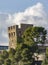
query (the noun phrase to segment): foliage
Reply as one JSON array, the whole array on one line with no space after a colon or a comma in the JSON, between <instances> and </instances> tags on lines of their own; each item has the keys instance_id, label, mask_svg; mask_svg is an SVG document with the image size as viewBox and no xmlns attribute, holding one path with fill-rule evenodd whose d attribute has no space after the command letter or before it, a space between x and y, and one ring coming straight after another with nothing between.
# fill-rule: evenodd
<instances>
[{"instance_id":1,"label":"foliage","mask_svg":"<svg viewBox=\"0 0 48 65\"><path fill-rule=\"evenodd\" d=\"M0 65L4 64L4 61L1 57L0 61Z\"/></svg>"},{"instance_id":2,"label":"foliage","mask_svg":"<svg viewBox=\"0 0 48 65\"><path fill-rule=\"evenodd\" d=\"M48 46L46 49L46 56L48 59Z\"/></svg>"},{"instance_id":3,"label":"foliage","mask_svg":"<svg viewBox=\"0 0 48 65\"><path fill-rule=\"evenodd\" d=\"M14 50L16 49L10 48L9 53L10 54L14 55L16 51Z\"/></svg>"},{"instance_id":4,"label":"foliage","mask_svg":"<svg viewBox=\"0 0 48 65\"><path fill-rule=\"evenodd\" d=\"M48 64L48 46L46 49L46 64Z\"/></svg>"},{"instance_id":5,"label":"foliage","mask_svg":"<svg viewBox=\"0 0 48 65\"><path fill-rule=\"evenodd\" d=\"M22 36L24 44L26 44L30 46L34 45L36 43L34 42L39 43L44 43L44 42L46 38L46 33L47 33L45 29L42 27L30 27L28 28L27 28Z\"/></svg>"},{"instance_id":6,"label":"foliage","mask_svg":"<svg viewBox=\"0 0 48 65\"><path fill-rule=\"evenodd\" d=\"M6 59L4 63L4 65L11 65L11 60L10 59Z\"/></svg>"},{"instance_id":7,"label":"foliage","mask_svg":"<svg viewBox=\"0 0 48 65\"><path fill-rule=\"evenodd\" d=\"M4 59L8 58L9 56L9 54L5 49L2 53L1 57Z\"/></svg>"},{"instance_id":8,"label":"foliage","mask_svg":"<svg viewBox=\"0 0 48 65\"><path fill-rule=\"evenodd\" d=\"M3 64L4 64L5 60L9 57L9 53L5 50L4 49L0 55L0 65Z\"/></svg>"},{"instance_id":9,"label":"foliage","mask_svg":"<svg viewBox=\"0 0 48 65\"><path fill-rule=\"evenodd\" d=\"M16 49L10 48L9 53L9 57L11 60L14 56L16 51L14 50Z\"/></svg>"},{"instance_id":10,"label":"foliage","mask_svg":"<svg viewBox=\"0 0 48 65\"><path fill-rule=\"evenodd\" d=\"M42 65L48 65L48 46L46 49L46 55L44 61L43 60Z\"/></svg>"}]
</instances>

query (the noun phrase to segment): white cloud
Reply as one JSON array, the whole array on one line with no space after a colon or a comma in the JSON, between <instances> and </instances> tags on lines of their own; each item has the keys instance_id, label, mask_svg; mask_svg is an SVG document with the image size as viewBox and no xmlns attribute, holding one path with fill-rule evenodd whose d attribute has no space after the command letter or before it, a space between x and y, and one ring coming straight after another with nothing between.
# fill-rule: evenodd
<instances>
[{"instance_id":1,"label":"white cloud","mask_svg":"<svg viewBox=\"0 0 48 65\"><path fill-rule=\"evenodd\" d=\"M48 16L47 18L47 13L45 13L43 4L39 3L38 3L34 5L30 7L29 7L22 12L14 13L12 14L8 13L10 14L4 13L0 13L0 20L1 24L0 27L1 25L0 29L1 33L0 32L1 38L5 39L4 38L7 40L8 38L7 33L7 27L11 25L23 23L27 23L32 24L39 26L43 26L44 27L48 30L48 18L47 20ZM2 27L2 28L1 29L1 27ZM4 32L3 33L3 31L4 31ZM5 34L5 35L4 36L4 34ZM4 42L5 42L5 41L4 40ZM7 41L7 42L8 42L9 41Z\"/></svg>"},{"instance_id":2,"label":"white cloud","mask_svg":"<svg viewBox=\"0 0 48 65\"><path fill-rule=\"evenodd\" d=\"M2 31L2 36L5 38L9 37L8 36L6 31Z\"/></svg>"},{"instance_id":3,"label":"white cloud","mask_svg":"<svg viewBox=\"0 0 48 65\"><path fill-rule=\"evenodd\" d=\"M38 16L42 16L44 12L43 11L43 5L41 3L37 3L37 4L33 6L26 9L25 12L26 15Z\"/></svg>"},{"instance_id":4,"label":"white cloud","mask_svg":"<svg viewBox=\"0 0 48 65\"><path fill-rule=\"evenodd\" d=\"M37 3L37 4L26 9L24 10L26 11L15 13L12 15L10 14L8 19L7 20L8 25L9 24L13 24L26 23L30 23L34 24L39 23L36 25L39 25L42 21L42 25L46 24L48 22L44 22L46 21L46 13L45 13L43 5L41 3Z\"/></svg>"}]
</instances>

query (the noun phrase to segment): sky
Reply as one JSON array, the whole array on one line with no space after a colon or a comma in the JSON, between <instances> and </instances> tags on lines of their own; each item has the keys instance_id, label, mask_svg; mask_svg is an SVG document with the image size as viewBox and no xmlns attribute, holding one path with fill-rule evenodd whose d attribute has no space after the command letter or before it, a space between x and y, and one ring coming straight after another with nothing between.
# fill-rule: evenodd
<instances>
[{"instance_id":1,"label":"sky","mask_svg":"<svg viewBox=\"0 0 48 65\"><path fill-rule=\"evenodd\" d=\"M8 26L15 25L13 24L18 24L19 25L21 23L27 23L32 24L36 26L42 26L43 27L48 31L48 0L0 0L0 45L9 45L8 32L7 30ZM47 32L47 33L48 33L48 32Z\"/></svg>"}]
</instances>

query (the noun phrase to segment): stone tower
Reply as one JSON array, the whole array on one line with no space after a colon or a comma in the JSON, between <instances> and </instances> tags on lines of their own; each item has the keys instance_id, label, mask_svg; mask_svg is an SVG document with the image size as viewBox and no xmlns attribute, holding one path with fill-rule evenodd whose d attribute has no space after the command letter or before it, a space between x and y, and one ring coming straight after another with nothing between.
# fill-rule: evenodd
<instances>
[{"instance_id":1,"label":"stone tower","mask_svg":"<svg viewBox=\"0 0 48 65\"><path fill-rule=\"evenodd\" d=\"M19 37L20 39L22 35L26 28L31 27L29 26L34 26L31 24L21 24L19 28L19 25L15 25L8 27L8 31L9 41L9 48L14 48L15 49L18 42L20 42Z\"/></svg>"}]
</instances>

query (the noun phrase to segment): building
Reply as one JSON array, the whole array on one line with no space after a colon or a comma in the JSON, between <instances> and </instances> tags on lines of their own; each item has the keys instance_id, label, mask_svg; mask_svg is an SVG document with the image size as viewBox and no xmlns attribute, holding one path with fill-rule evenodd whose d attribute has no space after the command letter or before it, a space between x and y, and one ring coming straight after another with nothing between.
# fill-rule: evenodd
<instances>
[{"instance_id":1,"label":"building","mask_svg":"<svg viewBox=\"0 0 48 65\"><path fill-rule=\"evenodd\" d=\"M33 26L32 24L20 24L20 27L19 25L15 25L8 27L8 31L9 41L9 48L14 48L15 49L17 43L18 43L22 40L18 40L22 38L21 37L26 28Z\"/></svg>"},{"instance_id":2,"label":"building","mask_svg":"<svg viewBox=\"0 0 48 65\"><path fill-rule=\"evenodd\" d=\"M8 46L0 46L0 50L7 50L8 48Z\"/></svg>"},{"instance_id":3,"label":"building","mask_svg":"<svg viewBox=\"0 0 48 65\"><path fill-rule=\"evenodd\" d=\"M0 45L0 52L1 54L3 50L8 50L8 46Z\"/></svg>"}]
</instances>

